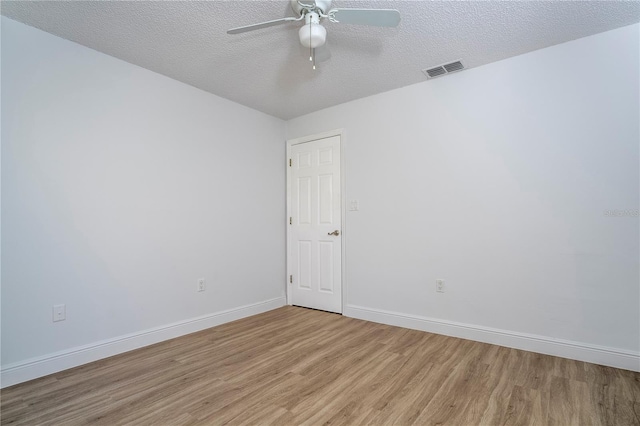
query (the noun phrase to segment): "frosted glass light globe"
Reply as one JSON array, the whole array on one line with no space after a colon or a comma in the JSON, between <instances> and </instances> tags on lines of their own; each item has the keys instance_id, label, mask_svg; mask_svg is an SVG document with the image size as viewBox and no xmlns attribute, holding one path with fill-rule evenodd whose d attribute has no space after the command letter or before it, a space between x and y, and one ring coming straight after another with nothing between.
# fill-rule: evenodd
<instances>
[{"instance_id":1,"label":"frosted glass light globe","mask_svg":"<svg viewBox=\"0 0 640 426\"><path fill-rule=\"evenodd\" d=\"M299 32L299 36L300 42L304 47L309 48L316 48L321 46L325 44L326 40L326 29L321 25L317 23L308 23L300 28Z\"/></svg>"}]
</instances>

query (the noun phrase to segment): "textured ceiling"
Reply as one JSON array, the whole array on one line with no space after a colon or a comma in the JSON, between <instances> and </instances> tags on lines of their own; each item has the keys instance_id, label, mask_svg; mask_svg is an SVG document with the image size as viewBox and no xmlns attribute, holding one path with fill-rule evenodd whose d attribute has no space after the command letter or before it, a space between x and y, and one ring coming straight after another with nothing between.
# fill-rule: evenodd
<instances>
[{"instance_id":1,"label":"textured ceiling","mask_svg":"<svg viewBox=\"0 0 640 426\"><path fill-rule=\"evenodd\" d=\"M640 2L541 1L525 2L356 1L334 0L333 7L395 8L401 12L402 20L398 28L380 28L342 25L323 21L328 33L328 50L319 53L323 60L316 71L311 70L307 52L300 46L297 35L300 23L292 23L237 35L227 35L226 30L230 28L294 15L286 1L209 1L205 2L87 1L57 2L1 1L1 13L8 17L272 115L288 119L337 104L426 80L422 69L461 58L467 69L556 44L639 22Z\"/></svg>"}]
</instances>

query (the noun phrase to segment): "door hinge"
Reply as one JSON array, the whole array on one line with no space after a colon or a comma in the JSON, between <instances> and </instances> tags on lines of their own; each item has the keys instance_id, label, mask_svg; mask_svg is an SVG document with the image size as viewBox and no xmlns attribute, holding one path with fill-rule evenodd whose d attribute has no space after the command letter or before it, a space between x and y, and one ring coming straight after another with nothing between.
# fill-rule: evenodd
<instances>
[{"instance_id":1,"label":"door hinge","mask_svg":"<svg viewBox=\"0 0 640 426\"><path fill-rule=\"evenodd\" d=\"M292 217L290 217L289 224L292 225Z\"/></svg>"},{"instance_id":2,"label":"door hinge","mask_svg":"<svg viewBox=\"0 0 640 426\"><path fill-rule=\"evenodd\" d=\"M292 280L292 275L290 275L290 283L294 282Z\"/></svg>"},{"instance_id":3,"label":"door hinge","mask_svg":"<svg viewBox=\"0 0 640 426\"><path fill-rule=\"evenodd\" d=\"M293 166L292 165L292 159L289 159L289 167Z\"/></svg>"}]
</instances>

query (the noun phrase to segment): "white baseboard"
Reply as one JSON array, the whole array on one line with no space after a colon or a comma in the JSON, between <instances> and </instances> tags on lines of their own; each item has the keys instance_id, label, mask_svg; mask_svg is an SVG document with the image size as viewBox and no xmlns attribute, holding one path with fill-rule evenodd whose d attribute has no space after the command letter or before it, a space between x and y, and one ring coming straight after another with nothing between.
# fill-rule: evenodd
<instances>
[{"instance_id":1,"label":"white baseboard","mask_svg":"<svg viewBox=\"0 0 640 426\"><path fill-rule=\"evenodd\" d=\"M239 319L268 311L284 306L287 302L283 296L258 303L247 305L186 320L90 344L3 366L0 372L0 387L2 388L71 368L153 344L202 330Z\"/></svg>"},{"instance_id":2,"label":"white baseboard","mask_svg":"<svg viewBox=\"0 0 640 426\"><path fill-rule=\"evenodd\" d=\"M413 315L368 308L348 304L344 309L343 315L353 318L445 335L534 352L582 361L640 372L640 353L630 351L535 335L448 321Z\"/></svg>"}]
</instances>

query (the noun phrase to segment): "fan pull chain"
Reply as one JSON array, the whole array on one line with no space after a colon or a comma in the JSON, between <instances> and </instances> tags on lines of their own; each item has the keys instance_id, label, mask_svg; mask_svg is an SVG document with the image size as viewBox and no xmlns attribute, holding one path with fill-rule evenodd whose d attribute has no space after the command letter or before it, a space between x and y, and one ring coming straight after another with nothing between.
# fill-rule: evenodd
<instances>
[{"instance_id":1,"label":"fan pull chain","mask_svg":"<svg viewBox=\"0 0 640 426\"><path fill-rule=\"evenodd\" d=\"M310 13L304 16L308 17L309 33L309 42L310 54L309 59L311 63L312 61L312 67L314 71L316 69L315 52L315 47L313 47L313 30L312 26L314 25L313 17Z\"/></svg>"},{"instance_id":2,"label":"fan pull chain","mask_svg":"<svg viewBox=\"0 0 640 426\"><path fill-rule=\"evenodd\" d=\"M311 55L310 59L312 62L312 67L314 71L316 69L315 56L315 48L311 47L312 28L313 23L311 21L309 26L310 30L310 43Z\"/></svg>"},{"instance_id":3,"label":"fan pull chain","mask_svg":"<svg viewBox=\"0 0 640 426\"><path fill-rule=\"evenodd\" d=\"M313 62L313 49L311 45L312 35L312 23L310 19L309 24L309 28L310 32L309 37L310 57L309 59Z\"/></svg>"}]
</instances>

